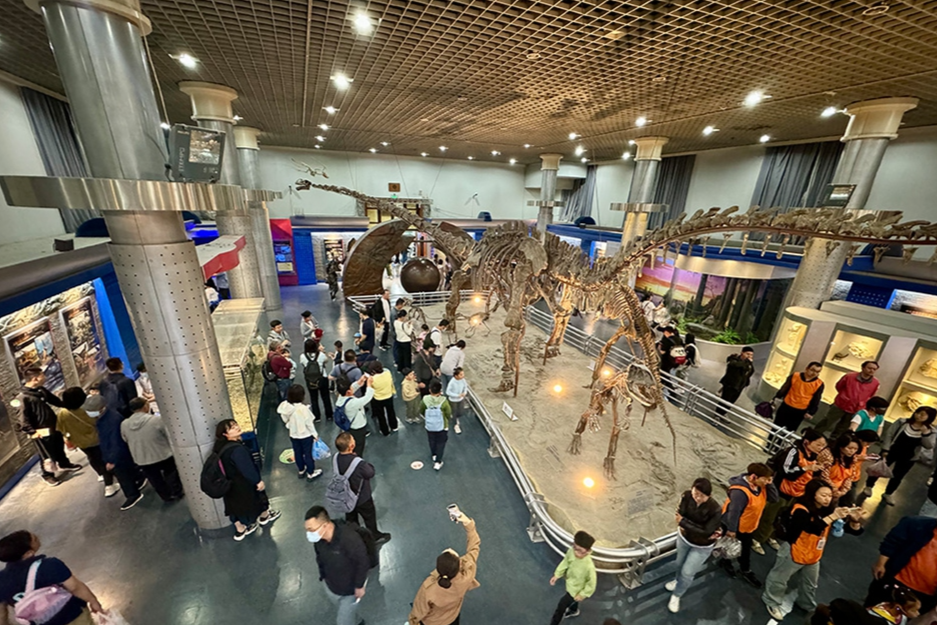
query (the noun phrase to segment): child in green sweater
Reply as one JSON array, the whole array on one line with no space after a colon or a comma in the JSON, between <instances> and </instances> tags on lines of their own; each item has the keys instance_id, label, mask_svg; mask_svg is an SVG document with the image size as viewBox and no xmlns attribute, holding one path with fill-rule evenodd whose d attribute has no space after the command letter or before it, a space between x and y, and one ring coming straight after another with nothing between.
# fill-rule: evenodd
<instances>
[{"instance_id":1,"label":"child in green sweater","mask_svg":"<svg viewBox=\"0 0 937 625\"><path fill-rule=\"evenodd\" d=\"M559 602L551 620L551 625L558 625L564 618L579 616L579 603L592 595L596 588L597 577L595 567L591 557L591 551L595 541L594 537L584 531L579 530L574 536L573 546L566 553L563 560L557 567L549 583L554 586L559 579L566 578L566 592Z\"/></svg>"}]
</instances>

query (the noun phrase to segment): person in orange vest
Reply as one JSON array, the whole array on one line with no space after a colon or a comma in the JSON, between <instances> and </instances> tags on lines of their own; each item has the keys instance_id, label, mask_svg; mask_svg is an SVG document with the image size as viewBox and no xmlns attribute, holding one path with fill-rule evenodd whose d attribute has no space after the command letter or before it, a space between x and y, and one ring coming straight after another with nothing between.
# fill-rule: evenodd
<instances>
[{"instance_id":1,"label":"person in orange vest","mask_svg":"<svg viewBox=\"0 0 937 625\"><path fill-rule=\"evenodd\" d=\"M768 502L776 502L778 498L778 490L772 482L774 471L763 463L751 463L745 473L730 479L729 483L728 496L723 505L722 523L727 536L736 538L740 541L742 549L739 558L740 576L748 583L756 588L760 588L762 584L751 570L752 533L757 529L763 512ZM729 576L734 578L737 574L731 560L720 558L719 563Z\"/></svg>"},{"instance_id":2,"label":"person in orange vest","mask_svg":"<svg viewBox=\"0 0 937 625\"><path fill-rule=\"evenodd\" d=\"M871 569L874 578L865 601L865 606L870 607L888 599L891 587L900 586L911 590L922 603L921 612L926 614L937 607L937 519L918 516L908 516L903 518L888 533L881 542L879 549L879 557Z\"/></svg>"},{"instance_id":3,"label":"person in orange vest","mask_svg":"<svg viewBox=\"0 0 937 625\"><path fill-rule=\"evenodd\" d=\"M818 377L822 368L821 363L815 361L809 363L803 372L791 374L776 394L774 400L781 400L781 405L777 408L774 418L776 424L791 431L796 432L804 418L812 419L819 407L825 383Z\"/></svg>"},{"instance_id":4,"label":"person in orange vest","mask_svg":"<svg viewBox=\"0 0 937 625\"><path fill-rule=\"evenodd\" d=\"M775 563L767 577L762 598L771 617L780 622L787 615L782 606L792 578L798 577L798 590L795 604L810 613L817 607L816 593L819 576L819 566L832 524L841 519L848 519L846 531L853 534L863 533L861 523L863 516L860 508L833 507L833 488L821 479L813 479L805 486L804 493L795 502L789 513L785 513L782 519L785 543L779 549Z\"/></svg>"},{"instance_id":5,"label":"person in orange vest","mask_svg":"<svg viewBox=\"0 0 937 625\"><path fill-rule=\"evenodd\" d=\"M861 461L860 452L863 446L861 442L853 432L846 432L836 439L835 443L820 453L818 457L818 464L823 466L819 476L833 487L833 505L847 506L852 505L854 498L852 494L852 486L861 478Z\"/></svg>"},{"instance_id":6,"label":"person in orange vest","mask_svg":"<svg viewBox=\"0 0 937 625\"><path fill-rule=\"evenodd\" d=\"M766 543L774 549L778 549L781 545L773 537L775 519L781 510L791 505L792 500L804 494L805 485L824 467L818 461L819 455L827 446L827 440L822 434L808 427L802 434L802 438L794 445L780 452L770 461L770 465L775 471L774 482L779 492L779 501L767 505L758 528L753 536L752 550L761 555L766 554L761 544Z\"/></svg>"}]
</instances>

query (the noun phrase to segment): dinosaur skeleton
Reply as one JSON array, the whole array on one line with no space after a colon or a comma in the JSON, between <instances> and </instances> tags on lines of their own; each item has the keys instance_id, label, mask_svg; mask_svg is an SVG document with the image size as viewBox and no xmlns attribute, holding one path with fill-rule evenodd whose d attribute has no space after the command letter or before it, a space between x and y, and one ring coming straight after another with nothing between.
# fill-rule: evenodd
<instances>
[{"instance_id":1,"label":"dinosaur skeleton","mask_svg":"<svg viewBox=\"0 0 937 625\"><path fill-rule=\"evenodd\" d=\"M797 209L787 213L755 208L740 214L738 207L709 209L676 218L658 229L625 243L614 256L597 259L592 265L580 250L551 233L536 231L524 221L513 221L487 230L480 242L459 237L389 201L368 196L346 188L297 180L296 187L302 190L315 188L348 196L373 204L430 236L449 254L454 270L446 313L456 333L456 322L466 319L457 315L461 289L470 284L476 291L489 291L498 304L505 307L502 378L493 392L517 392L521 341L526 330L524 309L543 298L554 317L554 326L544 351L544 361L560 354L564 334L574 309L619 321L618 329L598 353L590 386L593 390L587 410L581 415L568 451L578 455L585 430L598 431L603 415L611 408L613 422L604 468L607 477L615 478L615 458L620 431L629 429L633 404L643 407L642 424L650 410L658 408L673 438L676 460L676 434L667 413L660 380L658 351L634 290L629 285L650 257L650 264L673 248L678 254L682 243L705 246L711 235L744 231L743 255L747 248L747 233L756 232L767 234L760 253L764 255L771 237L781 238L780 252L793 237L810 237L849 244L850 260L856 245L873 245L877 251L896 244L937 245L937 224L920 221L900 223L900 214L879 220L839 209ZM611 374L603 367L610 349L623 337L635 359L625 370Z\"/></svg>"}]
</instances>

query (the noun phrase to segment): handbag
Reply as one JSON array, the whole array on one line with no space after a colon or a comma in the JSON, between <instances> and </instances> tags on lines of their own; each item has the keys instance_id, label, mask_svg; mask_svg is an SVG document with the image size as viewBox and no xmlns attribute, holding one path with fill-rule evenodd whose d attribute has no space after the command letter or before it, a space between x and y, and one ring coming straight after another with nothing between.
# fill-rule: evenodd
<instances>
[{"instance_id":1,"label":"handbag","mask_svg":"<svg viewBox=\"0 0 937 625\"><path fill-rule=\"evenodd\" d=\"M712 554L717 558L722 558L728 560L736 559L740 556L742 548L741 542L736 538L726 535L722 535L716 542Z\"/></svg>"},{"instance_id":2,"label":"handbag","mask_svg":"<svg viewBox=\"0 0 937 625\"><path fill-rule=\"evenodd\" d=\"M314 461L318 461L330 458L331 454L330 450L327 444L320 439L317 439L314 443L312 452Z\"/></svg>"},{"instance_id":3,"label":"handbag","mask_svg":"<svg viewBox=\"0 0 937 625\"><path fill-rule=\"evenodd\" d=\"M893 478L893 471L884 458L880 458L880 459L867 466L866 472L868 477L875 478Z\"/></svg>"},{"instance_id":4,"label":"handbag","mask_svg":"<svg viewBox=\"0 0 937 625\"><path fill-rule=\"evenodd\" d=\"M755 411L758 415L764 419L769 421L773 420L774 408L771 402L761 402L755 406Z\"/></svg>"}]
</instances>

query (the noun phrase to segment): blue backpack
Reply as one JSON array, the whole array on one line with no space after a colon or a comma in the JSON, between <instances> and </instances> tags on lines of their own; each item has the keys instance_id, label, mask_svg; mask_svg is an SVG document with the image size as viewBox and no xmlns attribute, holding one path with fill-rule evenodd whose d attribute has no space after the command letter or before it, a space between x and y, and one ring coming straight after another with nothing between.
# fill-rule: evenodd
<instances>
[{"instance_id":1,"label":"blue backpack","mask_svg":"<svg viewBox=\"0 0 937 625\"><path fill-rule=\"evenodd\" d=\"M343 431L349 431L351 427L351 423L345 411L345 403L341 404L339 404L337 400L333 412L333 418L335 425L339 427Z\"/></svg>"},{"instance_id":2,"label":"blue backpack","mask_svg":"<svg viewBox=\"0 0 937 625\"><path fill-rule=\"evenodd\" d=\"M445 428L445 422L443 413L440 405L427 406L425 412L425 429L430 432L442 432Z\"/></svg>"}]
</instances>

